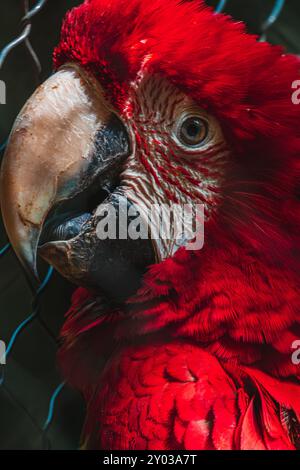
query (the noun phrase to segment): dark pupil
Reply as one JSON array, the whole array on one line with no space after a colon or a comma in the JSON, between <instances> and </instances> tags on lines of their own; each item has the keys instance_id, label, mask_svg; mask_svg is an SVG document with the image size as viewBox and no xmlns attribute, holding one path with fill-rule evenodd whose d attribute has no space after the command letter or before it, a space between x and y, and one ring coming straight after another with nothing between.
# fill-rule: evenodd
<instances>
[{"instance_id":1,"label":"dark pupil","mask_svg":"<svg viewBox=\"0 0 300 470\"><path fill-rule=\"evenodd\" d=\"M207 130L205 122L201 119L196 117L192 117L187 119L183 124L181 130L181 138L185 144L190 145L196 145L202 142L206 137Z\"/></svg>"},{"instance_id":2,"label":"dark pupil","mask_svg":"<svg viewBox=\"0 0 300 470\"><path fill-rule=\"evenodd\" d=\"M201 130L201 126L200 122L195 119L195 120L190 121L187 125L186 130L188 137L193 138L197 138Z\"/></svg>"}]
</instances>

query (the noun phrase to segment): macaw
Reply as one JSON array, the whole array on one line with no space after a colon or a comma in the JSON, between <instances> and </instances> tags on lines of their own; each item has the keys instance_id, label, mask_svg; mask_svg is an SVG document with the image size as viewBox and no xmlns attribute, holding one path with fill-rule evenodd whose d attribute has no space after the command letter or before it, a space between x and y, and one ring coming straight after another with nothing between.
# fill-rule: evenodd
<instances>
[{"instance_id":1,"label":"macaw","mask_svg":"<svg viewBox=\"0 0 300 470\"><path fill-rule=\"evenodd\" d=\"M294 354L300 338L299 275L300 210L299 199L300 108L292 101L292 83L299 78L299 59L247 33L243 24L208 8L203 1L155 0L88 0L68 13L63 24L60 42L54 52L55 73L39 87L20 112L11 134L1 171L1 207L7 233L29 276L37 278L37 255L42 257L79 288L74 293L62 330L58 359L66 380L83 394L86 402L86 418L82 435L82 449L230 450L235 449L300 449L300 366ZM204 243L202 249L188 249L189 239L174 239L176 220L174 216L170 238L98 237L97 232L101 209L110 203L120 219L127 207L147 216L153 206L199 204L204 207ZM157 233L158 225L153 222L151 231Z\"/></svg>"}]
</instances>

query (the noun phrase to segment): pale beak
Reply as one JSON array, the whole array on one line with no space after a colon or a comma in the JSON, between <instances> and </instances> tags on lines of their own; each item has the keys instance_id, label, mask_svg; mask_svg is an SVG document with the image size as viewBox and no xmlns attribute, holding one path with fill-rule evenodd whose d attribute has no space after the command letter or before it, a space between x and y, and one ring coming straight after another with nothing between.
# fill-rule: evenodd
<instances>
[{"instance_id":1,"label":"pale beak","mask_svg":"<svg viewBox=\"0 0 300 470\"><path fill-rule=\"evenodd\" d=\"M4 158L1 171L0 195L3 220L11 242L16 253L23 265L37 276L36 261L37 249L43 225L51 208L64 200L72 198L90 185L116 159L120 159L128 154L128 140L119 136L120 146L114 149L114 155L97 155L97 133L106 131L111 125L113 114L105 100L101 87L96 80L77 66L72 65L64 67L42 84L24 106L15 122ZM126 134L124 128L115 131Z\"/></svg>"},{"instance_id":2,"label":"pale beak","mask_svg":"<svg viewBox=\"0 0 300 470\"><path fill-rule=\"evenodd\" d=\"M37 252L67 279L82 286L99 288L116 298L125 298L136 290L145 268L155 260L152 243L147 240L99 240L96 229L98 218L97 210L107 199L116 207L122 199L122 186L120 178L124 163L131 152L130 132L107 101L100 85L94 77L75 64L71 64L62 68L39 88L25 105L17 119L11 134L2 165L0 191L2 215L9 238L17 255L27 271L37 277Z\"/></svg>"}]
</instances>

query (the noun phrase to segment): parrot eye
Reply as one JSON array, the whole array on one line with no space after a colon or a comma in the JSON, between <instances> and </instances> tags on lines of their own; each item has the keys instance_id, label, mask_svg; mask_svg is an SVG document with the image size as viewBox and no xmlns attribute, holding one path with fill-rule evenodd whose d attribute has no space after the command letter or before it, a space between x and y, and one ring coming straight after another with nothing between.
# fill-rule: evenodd
<instances>
[{"instance_id":1,"label":"parrot eye","mask_svg":"<svg viewBox=\"0 0 300 470\"><path fill-rule=\"evenodd\" d=\"M179 127L177 136L181 143L187 146L194 147L198 146L203 143L206 139L208 135L208 125L207 121L197 116L191 116L193 117L188 117L184 119Z\"/></svg>"}]
</instances>

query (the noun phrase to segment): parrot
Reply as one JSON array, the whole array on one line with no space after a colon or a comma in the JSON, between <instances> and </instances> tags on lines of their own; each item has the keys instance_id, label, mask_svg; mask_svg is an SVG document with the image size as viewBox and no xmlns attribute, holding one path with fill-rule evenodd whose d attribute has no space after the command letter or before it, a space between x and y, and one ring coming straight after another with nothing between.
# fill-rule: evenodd
<instances>
[{"instance_id":1,"label":"parrot","mask_svg":"<svg viewBox=\"0 0 300 470\"><path fill-rule=\"evenodd\" d=\"M14 124L1 168L1 209L8 236L30 282L38 283L38 258L47 262L76 287L59 338L58 364L67 382L81 393L87 406L80 449L128 450L300 450L300 367L299 360L300 327L299 278L300 256L300 202L299 197L300 107L292 102L293 84L299 77L299 58L248 33L244 24L225 14L217 14L203 0L87 0L67 13L53 57L54 72L27 101ZM203 207L204 242L200 249L191 248L191 239L176 236L177 215L172 218L170 236L136 237L99 237L98 230L106 206L114 207L119 222L125 212L139 212L143 221L149 216L153 205L182 208L189 204ZM159 222L151 219L149 231L157 235ZM132 214L125 229L135 220Z\"/></svg>"}]
</instances>

